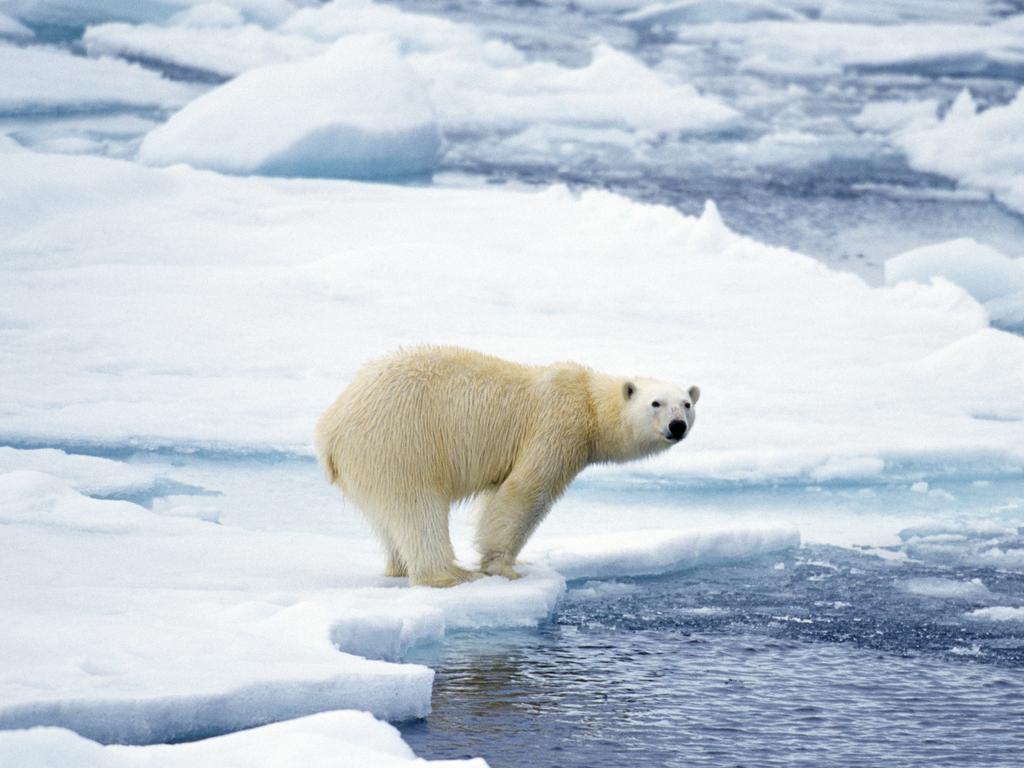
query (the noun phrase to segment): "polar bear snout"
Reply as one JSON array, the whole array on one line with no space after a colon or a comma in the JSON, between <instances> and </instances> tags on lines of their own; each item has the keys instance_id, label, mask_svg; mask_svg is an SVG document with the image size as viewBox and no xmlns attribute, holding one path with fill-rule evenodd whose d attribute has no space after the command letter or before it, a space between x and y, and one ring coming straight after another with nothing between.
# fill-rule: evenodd
<instances>
[{"instance_id":1,"label":"polar bear snout","mask_svg":"<svg viewBox=\"0 0 1024 768\"><path fill-rule=\"evenodd\" d=\"M687 423L683 420L677 420L673 420L668 424L669 434L668 439L672 441L677 441L682 439L686 434L688 427Z\"/></svg>"}]
</instances>

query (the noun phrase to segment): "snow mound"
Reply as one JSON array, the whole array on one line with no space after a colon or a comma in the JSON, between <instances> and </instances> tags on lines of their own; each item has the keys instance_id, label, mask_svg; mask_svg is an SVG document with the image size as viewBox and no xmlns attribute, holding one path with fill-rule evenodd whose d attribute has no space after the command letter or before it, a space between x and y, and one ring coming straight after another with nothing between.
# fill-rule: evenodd
<instances>
[{"instance_id":1,"label":"snow mound","mask_svg":"<svg viewBox=\"0 0 1024 768\"><path fill-rule=\"evenodd\" d=\"M0 70L3 74L3 88L0 92L0 116L27 116L59 112L66 113L106 111L133 109L166 109L179 107L195 97L197 90L192 86L172 82L137 65L113 59L89 59L73 55L61 49L44 46L21 47L0 42Z\"/></svg>"},{"instance_id":2,"label":"snow mound","mask_svg":"<svg viewBox=\"0 0 1024 768\"><path fill-rule=\"evenodd\" d=\"M796 529L783 527L700 531L651 531L621 532L545 541L543 549L529 547L526 557L537 557L569 579L654 575L751 559L800 546L800 535Z\"/></svg>"},{"instance_id":3,"label":"snow mound","mask_svg":"<svg viewBox=\"0 0 1024 768\"><path fill-rule=\"evenodd\" d=\"M1024 127L1024 89L1020 89L1012 102L980 111L969 91L963 90L942 120L933 119L926 125L916 124L897 134L894 140L906 153L911 166L918 170L941 174L956 179L962 186L987 191L1013 210L1024 213Z\"/></svg>"},{"instance_id":4,"label":"snow mound","mask_svg":"<svg viewBox=\"0 0 1024 768\"><path fill-rule=\"evenodd\" d=\"M440 132L422 83L405 65L394 47L378 38L345 39L317 58L254 69L195 100L147 135L139 149L138 158L151 166L179 163L235 174L381 179L422 176L431 173L441 148Z\"/></svg>"},{"instance_id":5,"label":"snow mound","mask_svg":"<svg viewBox=\"0 0 1024 768\"><path fill-rule=\"evenodd\" d=\"M994 326L1018 332L1024 332L1024 258L1011 259L995 249L967 238L956 240L915 249L887 260L885 267L885 280L890 286L906 280L926 282L936 277L941 277L959 285L984 305Z\"/></svg>"},{"instance_id":6,"label":"snow mound","mask_svg":"<svg viewBox=\"0 0 1024 768\"><path fill-rule=\"evenodd\" d=\"M155 745L146 747L111 745L103 746L67 730L53 727L0 733L0 764L25 768L167 768L192 768L196 766L218 766L222 768L278 768L284 765L300 765L306 768L400 768L404 766L463 766L467 768L487 768L483 759L440 761L418 760L394 727L376 720L368 713L353 711L336 711L319 714L189 743Z\"/></svg>"}]
</instances>

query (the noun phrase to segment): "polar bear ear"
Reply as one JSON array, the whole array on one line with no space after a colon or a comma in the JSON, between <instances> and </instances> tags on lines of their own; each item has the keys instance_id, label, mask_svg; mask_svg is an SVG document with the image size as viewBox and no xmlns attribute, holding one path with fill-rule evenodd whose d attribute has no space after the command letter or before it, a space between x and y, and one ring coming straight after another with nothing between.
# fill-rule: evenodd
<instances>
[{"instance_id":1,"label":"polar bear ear","mask_svg":"<svg viewBox=\"0 0 1024 768\"><path fill-rule=\"evenodd\" d=\"M623 384L622 390L623 396L625 400L630 400L634 394L636 390L636 386L632 381L628 381Z\"/></svg>"},{"instance_id":2,"label":"polar bear ear","mask_svg":"<svg viewBox=\"0 0 1024 768\"><path fill-rule=\"evenodd\" d=\"M694 385L689 388L688 392L690 396L692 403L695 404L697 403L700 397L701 392L699 387Z\"/></svg>"}]
</instances>

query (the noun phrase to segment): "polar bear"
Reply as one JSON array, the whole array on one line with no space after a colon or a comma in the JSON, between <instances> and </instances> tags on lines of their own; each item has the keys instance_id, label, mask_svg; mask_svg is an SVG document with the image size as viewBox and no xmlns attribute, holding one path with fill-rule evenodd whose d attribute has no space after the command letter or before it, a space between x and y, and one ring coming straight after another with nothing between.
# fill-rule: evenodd
<instances>
[{"instance_id":1,"label":"polar bear","mask_svg":"<svg viewBox=\"0 0 1024 768\"><path fill-rule=\"evenodd\" d=\"M483 574L519 578L513 566L522 547L573 478L590 463L623 462L658 453L682 441L692 431L700 388L685 389L655 380L609 376L572 362L541 366L523 365L453 346L403 349L364 366L317 422L316 448L329 480L364 512L388 552L387 575L409 577L410 584L449 587L479 576L456 565L449 535L450 504L473 496L480 499L476 538Z\"/></svg>"}]
</instances>

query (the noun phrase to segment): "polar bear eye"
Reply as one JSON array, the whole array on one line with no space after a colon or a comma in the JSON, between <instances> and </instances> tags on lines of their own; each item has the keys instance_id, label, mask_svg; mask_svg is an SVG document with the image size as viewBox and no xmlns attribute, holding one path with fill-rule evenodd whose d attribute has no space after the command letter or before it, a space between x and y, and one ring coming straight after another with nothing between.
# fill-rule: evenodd
<instances>
[{"instance_id":1,"label":"polar bear eye","mask_svg":"<svg viewBox=\"0 0 1024 768\"><path fill-rule=\"evenodd\" d=\"M652 407L657 408L661 407L661 403L656 400L651 403Z\"/></svg>"},{"instance_id":2,"label":"polar bear eye","mask_svg":"<svg viewBox=\"0 0 1024 768\"><path fill-rule=\"evenodd\" d=\"M683 404L686 410L690 410L691 408L691 403L687 402Z\"/></svg>"}]
</instances>

